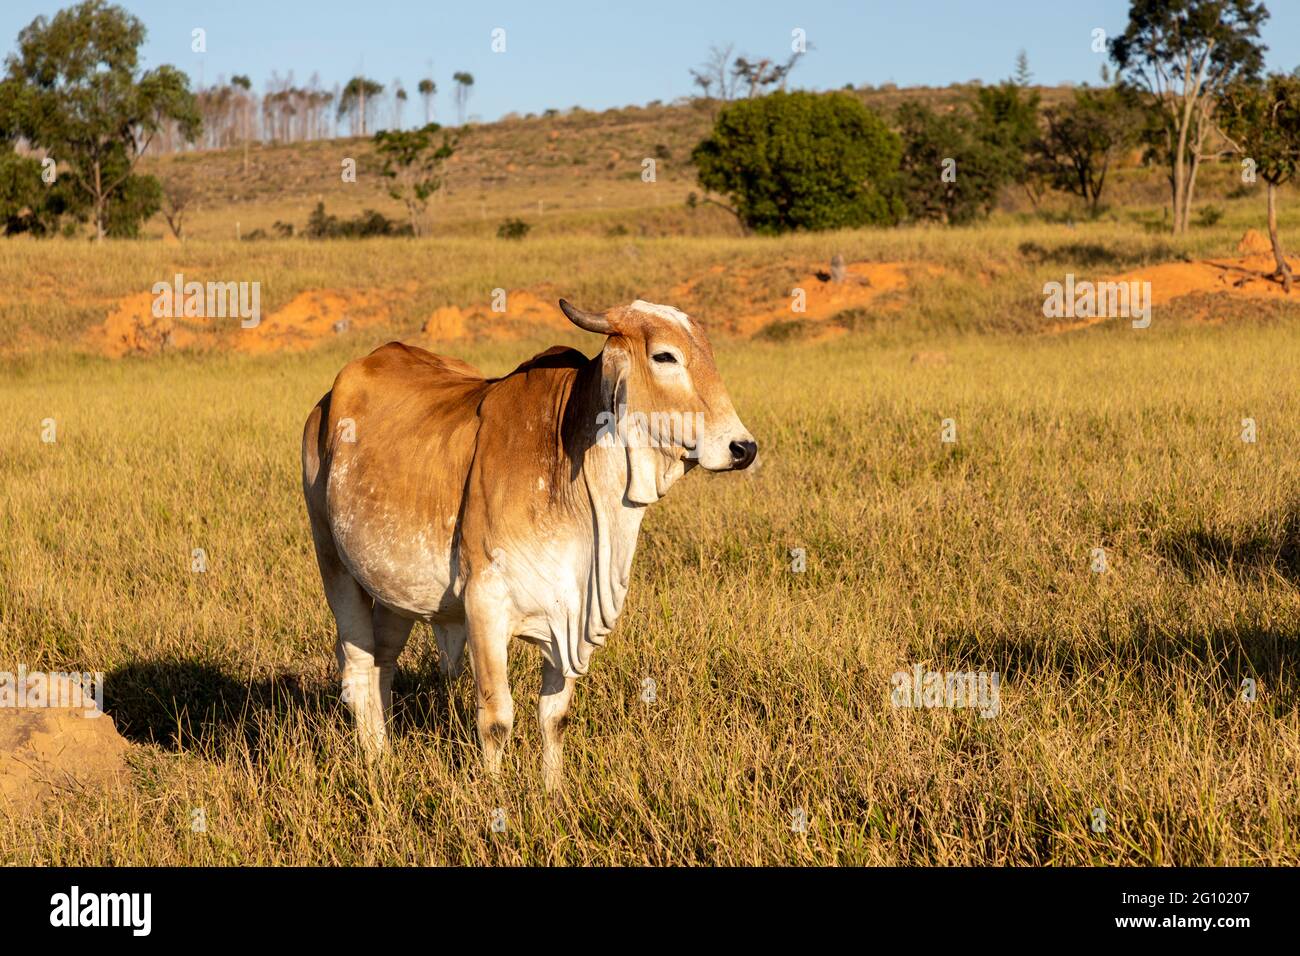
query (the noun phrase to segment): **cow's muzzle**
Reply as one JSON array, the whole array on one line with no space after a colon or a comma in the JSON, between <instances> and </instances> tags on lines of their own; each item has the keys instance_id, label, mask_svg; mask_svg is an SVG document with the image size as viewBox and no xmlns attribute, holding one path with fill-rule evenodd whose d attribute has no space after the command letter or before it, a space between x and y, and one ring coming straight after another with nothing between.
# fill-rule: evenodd
<instances>
[{"instance_id":1,"label":"cow's muzzle","mask_svg":"<svg viewBox=\"0 0 1300 956\"><path fill-rule=\"evenodd\" d=\"M733 441L729 443L729 449L732 459L732 470L743 470L749 467L757 457L758 447L756 441L751 440Z\"/></svg>"}]
</instances>

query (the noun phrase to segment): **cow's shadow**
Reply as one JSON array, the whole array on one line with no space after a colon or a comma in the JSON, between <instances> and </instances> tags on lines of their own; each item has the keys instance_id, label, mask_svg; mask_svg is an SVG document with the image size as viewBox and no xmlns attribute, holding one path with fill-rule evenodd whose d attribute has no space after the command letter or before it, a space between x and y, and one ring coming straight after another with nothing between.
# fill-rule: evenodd
<instances>
[{"instance_id":1,"label":"cow's shadow","mask_svg":"<svg viewBox=\"0 0 1300 956\"><path fill-rule=\"evenodd\" d=\"M964 629L942 634L913 651L943 669L999 672L1005 680L1035 682L1045 677L1067 684L1091 675L1124 673L1132 680L1162 680L1175 670L1190 674L1207 691L1235 697L1248 677L1267 688L1281 709L1293 708L1300 699L1300 621L1279 626L1244 625L1169 630L1138 619L1118 621L1094 621L1088 637L1064 640L1051 634L1011 628L999 635L978 634Z\"/></svg>"},{"instance_id":2,"label":"cow's shadow","mask_svg":"<svg viewBox=\"0 0 1300 956\"><path fill-rule=\"evenodd\" d=\"M309 674L288 670L264 677L249 678L220 663L175 657L133 662L106 673L104 687L104 709L125 739L175 752L196 753L218 759L239 748L259 757L276 743L283 729L296 721L309 730L329 726L350 737L353 725L337 683L324 667ZM428 661L416 658L409 667L400 667L394 683L395 711L391 731L395 740L413 732L459 740L473 738L474 716L465 680L450 685ZM452 747L451 754L459 754L468 748ZM317 734L318 740L334 736Z\"/></svg>"},{"instance_id":3,"label":"cow's shadow","mask_svg":"<svg viewBox=\"0 0 1300 956\"><path fill-rule=\"evenodd\" d=\"M1192 528L1165 537L1158 542L1158 551L1185 575L1194 580L1215 574L1224 575L1232 574L1256 576L1278 575L1293 584L1300 584L1300 502L1296 504L1274 520L1254 526L1224 529Z\"/></svg>"}]
</instances>

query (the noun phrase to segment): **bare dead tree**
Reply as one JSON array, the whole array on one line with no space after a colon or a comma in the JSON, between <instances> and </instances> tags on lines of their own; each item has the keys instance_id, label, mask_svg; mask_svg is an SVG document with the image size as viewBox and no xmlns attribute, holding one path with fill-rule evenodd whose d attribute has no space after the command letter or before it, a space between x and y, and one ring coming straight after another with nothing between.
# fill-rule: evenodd
<instances>
[{"instance_id":1,"label":"bare dead tree","mask_svg":"<svg viewBox=\"0 0 1300 956\"><path fill-rule=\"evenodd\" d=\"M731 65L734 44L729 44L725 47L711 46L708 58L697 68L690 71L695 85L701 89L703 97L728 101L734 98L738 80L732 72Z\"/></svg>"},{"instance_id":2,"label":"bare dead tree","mask_svg":"<svg viewBox=\"0 0 1300 956\"><path fill-rule=\"evenodd\" d=\"M161 209L172 233L178 241L184 241L183 224L185 214L190 207L195 197L195 192L189 185L173 178L167 178L162 181L162 200Z\"/></svg>"},{"instance_id":3,"label":"bare dead tree","mask_svg":"<svg viewBox=\"0 0 1300 956\"><path fill-rule=\"evenodd\" d=\"M783 63L778 63L769 58L752 60L744 56L736 57L731 69L735 81L746 85L748 98L760 97L770 87L780 84L781 88L785 89L789 75L804 54L800 52L795 52Z\"/></svg>"},{"instance_id":4,"label":"bare dead tree","mask_svg":"<svg viewBox=\"0 0 1300 956\"><path fill-rule=\"evenodd\" d=\"M394 78L393 85L393 107L394 129L402 130L403 114L404 108L408 98L407 92L400 78Z\"/></svg>"}]
</instances>

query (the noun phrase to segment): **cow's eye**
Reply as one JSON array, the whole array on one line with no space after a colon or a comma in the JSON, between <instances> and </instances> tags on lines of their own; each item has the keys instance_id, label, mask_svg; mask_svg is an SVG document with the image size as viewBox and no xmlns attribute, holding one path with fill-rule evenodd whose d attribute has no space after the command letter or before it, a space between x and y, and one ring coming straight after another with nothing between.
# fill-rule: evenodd
<instances>
[{"instance_id":1,"label":"cow's eye","mask_svg":"<svg viewBox=\"0 0 1300 956\"><path fill-rule=\"evenodd\" d=\"M677 361L676 357L670 352L660 352L653 355L653 360L658 363L675 364Z\"/></svg>"}]
</instances>

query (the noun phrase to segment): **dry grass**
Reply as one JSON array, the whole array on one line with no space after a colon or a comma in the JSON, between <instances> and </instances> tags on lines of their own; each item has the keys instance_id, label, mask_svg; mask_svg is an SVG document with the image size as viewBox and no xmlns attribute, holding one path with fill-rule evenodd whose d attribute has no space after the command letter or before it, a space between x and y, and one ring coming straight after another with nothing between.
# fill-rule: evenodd
<instances>
[{"instance_id":1,"label":"dry grass","mask_svg":"<svg viewBox=\"0 0 1300 956\"><path fill-rule=\"evenodd\" d=\"M1296 668L1300 623L1300 430L1293 409L1300 345L1293 311L1233 311L1221 326L1181 320L1172 306L1143 331L1106 327L1064 336L1024 335L1043 278L1078 266L1093 243L1122 266L1177 253L1163 240L1104 225L1077 232L1011 225L1001 229L845 234L782 241L676 240L614 244L591 241L304 244L153 246L0 245L0 274L15 297L0 331L38 335L43 351L6 362L0 395L0 664L108 672L108 710L138 746L128 795L69 799L38 819L0 820L0 862L17 863L1300 864L1300 716ZM361 339L290 357L179 356L113 363L56 348L104 311L85 302L141 290L178 264L232 278L266 278L270 301L312 286L418 284L427 303L565 276L579 300L603 304L662 289L721 260L825 259L837 247L850 256L931 259L953 270L899 319L822 344L718 343L721 370L767 461L754 476L691 476L645 522L627 613L578 691L568 738L569 790L561 803L540 794L536 654L522 645L512 661L519 718L502 779L484 780L477 768L469 682L442 687L429 634L419 627L399 674L401 713L394 758L370 774L353 751L332 675L332 623L320 591L298 485L297 446L302 418ZM890 675L912 667L1000 672L1002 713L892 708ZM459 354L498 372L545 343L471 343ZM69 276L80 292L59 303L32 283ZM1067 251L1040 263L1025 262L1024 242ZM807 835L791 832L791 811L802 806L812 821ZM1235 237L1211 231L1188 242L1218 249ZM791 573L787 548L807 549L807 572ZM39 442L40 421L58 419L58 444ZM1241 418L1259 422L1258 444L1239 440ZM958 443L939 443L941 419L957 420ZM1105 547L1111 571L1091 573L1090 552ZM206 575L188 570L193 547L209 553ZM193 807L207 810L208 833L190 831ZM1107 832L1089 830L1092 808L1106 808ZM1259 681L1254 704L1239 699L1245 677ZM655 704L639 700L646 676L658 684ZM508 815L504 834L488 827L495 807Z\"/></svg>"}]
</instances>

